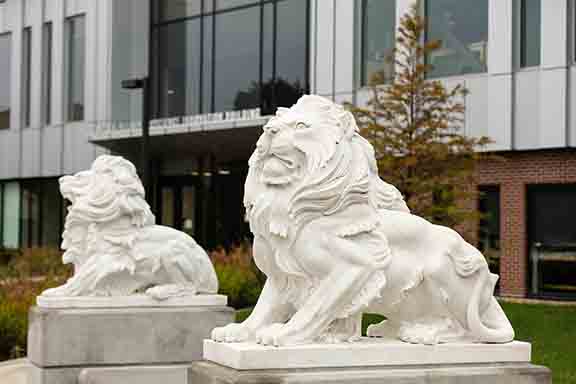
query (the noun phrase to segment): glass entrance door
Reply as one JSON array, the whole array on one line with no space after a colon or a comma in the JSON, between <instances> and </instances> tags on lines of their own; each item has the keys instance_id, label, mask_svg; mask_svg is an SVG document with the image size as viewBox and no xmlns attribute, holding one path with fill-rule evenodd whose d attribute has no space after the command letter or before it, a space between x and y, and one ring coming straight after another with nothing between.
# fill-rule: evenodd
<instances>
[{"instance_id":1,"label":"glass entrance door","mask_svg":"<svg viewBox=\"0 0 576 384\"><path fill-rule=\"evenodd\" d=\"M169 226L182 231L192 236L195 236L196 226L196 187L192 181L185 178L170 178L162 180L160 188L159 224Z\"/></svg>"}]
</instances>

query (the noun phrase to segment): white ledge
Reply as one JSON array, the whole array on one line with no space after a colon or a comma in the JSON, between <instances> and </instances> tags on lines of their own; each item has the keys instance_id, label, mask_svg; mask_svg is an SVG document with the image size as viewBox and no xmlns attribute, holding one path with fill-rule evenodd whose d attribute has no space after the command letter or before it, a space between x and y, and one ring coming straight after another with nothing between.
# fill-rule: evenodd
<instances>
[{"instance_id":1,"label":"white ledge","mask_svg":"<svg viewBox=\"0 0 576 384\"><path fill-rule=\"evenodd\" d=\"M210 340L204 340L203 358L212 362L239 370L282 369L349 367L426 365L480 363L528 363L531 358L531 345L525 342L515 341L503 344L455 343L431 345L419 345L405 343L399 340L385 339L371 339L363 338L360 342L336 344L315 344L281 347L264 346L253 343L221 343Z\"/></svg>"},{"instance_id":2,"label":"white ledge","mask_svg":"<svg viewBox=\"0 0 576 384\"><path fill-rule=\"evenodd\" d=\"M172 297L165 300L157 300L149 296L142 294L138 295L106 297L93 296L63 297L38 296L36 300L38 306L42 308L115 308L138 307L172 307L195 306L227 306L227 296L214 294L205 294L181 296Z\"/></svg>"}]
</instances>

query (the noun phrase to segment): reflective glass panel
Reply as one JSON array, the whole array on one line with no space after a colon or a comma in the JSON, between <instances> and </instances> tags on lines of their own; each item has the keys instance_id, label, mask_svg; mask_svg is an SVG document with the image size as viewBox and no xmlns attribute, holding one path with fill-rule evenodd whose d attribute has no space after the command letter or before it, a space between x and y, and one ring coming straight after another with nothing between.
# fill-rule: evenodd
<instances>
[{"instance_id":1,"label":"reflective glass panel","mask_svg":"<svg viewBox=\"0 0 576 384\"><path fill-rule=\"evenodd\" d=\"M158 117L167 117L192 115L199 112L199 98L200 86L199 82L200 70L200 19L192 19L185 21L166 25L158 28L159 37L158 41L159 59L159 70L157 74L159 87L158 95L159 99L159 110Z\"/></svg>"},{"instance_id":2,"label":"reflective glass panel","mask_svg":"<svg viewBox=\"0 0 576 384\"><path fill-rule=\"evenodd\" d=\"M22 123L24 127L30 127L30 119L31 107L30 102L31 88L31 49L32 37L31 28L28 27L23 30L22 53Z\"/></svg>"},{"instance_id":3,"label":"reflective glass panel","mask_svg":"<svg viewBox=\"0 0 576 384\"><path fill-rule=\"evenodd\" d=\"M521 42L520 53L520 66L523 67L538 66L540 62L541 32L541 0L521 0L521 17L520 24L521 28L520 37Z\"/></svg>"},{"instance_id":4,"label":"reflective glass panel","mask_svg":"<svg viewBox=\"0 0 576 384\"><path fill-rule=\"evenodd\" d=\"M395 41L396 19L396 0L364 0L362 12L363 17L362 50L362 62L361 85L369 85L375 74L384 72L384 79L388 80L392 79L394 71L394 65L387 60L393 52Z\"/></svg>"},{"instance_id":5,"label":"reflective glass panel","mask_svg":"<svg viewBox=\"0 0 576 384\"><path fill-rule=\"evenodd\" d=\"M215 15L214 19L216 24L215 29L215 80L214 84L215 100L215 111L235 110L253 108L259 106L259 62L260 58L259 49L260 7L254 7Z\"/></svg>"},{"instance_id":6,"label":"reflective glass panel","mask_svg":"<svg viewBox=\"0 0 576 384\"><path fill-rule=\"evenodd\" d=\"M276 54L276 72L275 76L276 80L276 105L289 107L293 105L304 92L307 86L306 82L307 30L307 0L289 0L277 3L277 15Z\"/></svg>"},{"instance_id":7,"label":"reflective glass panel","mask_svg":"<svg viewBox=\"0 0 576 384\"><path fill-rule=\"evenodd\" d=\"M486 68L488 40L488 0L426 0L427 40L441 40L441 47L428 57L429 63L434 67L429 76L437 77L485 72Z\"/></svg>"},{"instance_id":8,"label":"reflective glass panel","mask_svg":"<svg viewBox=\"0 0 576 384\"><path fill-rule=\"evenodd\" d=\"M68 88L68 121L79 121L84 119L84 104L85 60L85 21L84 16L77 16L67 20L68 45L67 50Z\"/></svg>"},{"instance_id":9,"label":"reflective glass panel","mask_svg":"<svg viewBox=\"0 0 576 384\"><path fill-rule=\"evenodd\" d=\"M42 65L43 69L43 86L42 94L43 100L43 112L45 124L50 124L51 120L51 107L52 69L52 23L50 22L44 24L43 43L43 48L42 53L43 61Z\"/></svg>"},{"instance_id":10,"label":"reflective glass panel","mask_svg":"<svg viewBox=\"0 0 576 384\"><path fill-rule=\"evenodd\" d=\"M6 129L10 128L11 92L11 34L0 35L0 129Z\"/></svg>"}]
</instances>

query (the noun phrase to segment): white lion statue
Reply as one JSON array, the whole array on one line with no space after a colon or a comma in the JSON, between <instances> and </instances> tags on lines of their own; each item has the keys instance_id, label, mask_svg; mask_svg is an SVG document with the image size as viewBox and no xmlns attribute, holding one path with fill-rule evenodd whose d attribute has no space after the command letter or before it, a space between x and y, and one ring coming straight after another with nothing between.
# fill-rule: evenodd
<instances>
[{"instance_id":1,"label":"white lion statue","mask_svg":"<svg viewBox=\"0 0 576 384\"><path fill-rule=\"evenodd\" d=\"M255 341L261 344L280 346L322 341L331 342L351 341L360 337L362 312L383 314L387 320L368 329L368 336L397 338L410 343L432 344L459 341L502 343L514 340L514 330L492 294L498 276L490 273L483 255L454 231L411 214L397 189L379 179L373 147L360 136L352 113L320 96L304 95L291 109L281 108L265 126L250 161L245 190L247 217L254 236L254 260L268 278L254 310L244 322L213 329L212 340L226 342Z\"/></svg>"},{"instance_id":2,"label":"white lion statue","mask_svg":"<svg viewBox=\"0 0 576 384\"><path fill-rule=\"evenodd\" d=\"M213 266L205 251L187 234L168 227L155 225L155 219L144 197L144 189L133 164L122 157L101 155L93 163L91 169L60 178L60 189L63 197L71 202L66 218L62 246L65 251L62 262L74 264L74 275L64 285L44 291L41 296L123 296L142 291L155 299L161 300L173 296L191 295L199 293L212 294L218 291L218 282Z\"/></svg>"}]
</instances>

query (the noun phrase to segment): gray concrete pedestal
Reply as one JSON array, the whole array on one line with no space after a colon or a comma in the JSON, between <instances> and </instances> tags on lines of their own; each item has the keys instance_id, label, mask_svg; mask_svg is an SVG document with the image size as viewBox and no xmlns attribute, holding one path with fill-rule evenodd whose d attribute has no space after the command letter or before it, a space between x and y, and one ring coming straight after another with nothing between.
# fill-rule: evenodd
<instances>
[{"instance_id":1,"label":"gray concrete pedestal","mask_svg":"<svg viewBox=\"0 0 576 384\"><path fill-rule=\"evenodd\" d=\"M397 367L364 367L342 368L323 368L258 370L238 370L206 361L200 361L191 364L188 379L189 384L262 384L278 383L335 384L485 384L552 384L550 370L544 367L523 363L432 365Z\"/></svg>"},{"instance_id":2,"label":"gray concrete pedestal","mask_svg":"<svg viewBox=\"0 0 576 384\"><path fill-rule=\"evenodd\" d=\"M111 370L119 369L123 378L129 377L129 370L135 368L135 373L141 377L142 368L150 367L148 374L167 378L156 382L164 384L183 384L181 380L169 379L187 377L181 372L187 372L187 366L190 362L202 359L202 341L209 336L212 328L233 322L235 312L230 308L223 306L197 306L189 307L110 308L54 309L32 307L29 317L28 346L28 358L34 367L34 384L77 384L82 377L84 383L93 382L100 374L109 375Z\"/></svg>"}]
</instances>

